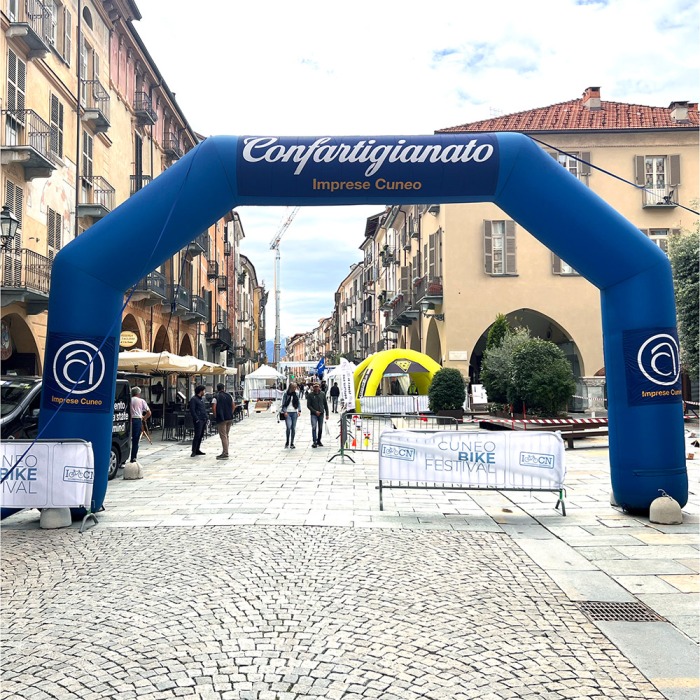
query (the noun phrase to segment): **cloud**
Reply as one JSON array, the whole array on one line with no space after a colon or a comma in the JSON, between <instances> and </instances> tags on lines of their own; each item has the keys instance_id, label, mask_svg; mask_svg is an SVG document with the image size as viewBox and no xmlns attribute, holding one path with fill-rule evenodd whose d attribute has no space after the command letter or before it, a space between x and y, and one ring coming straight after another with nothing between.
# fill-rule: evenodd
<instances>
[{"instance_id":1,"label":"cloud","mask_svg":"<svg viewBox=\"0 0 700 700\"><path fill-rule=\"evenodd\" d=\"M672 100L697 100L698 3L692 0L545 0L532 3L504 0L498 4L433 0L419 16L401 3L358 0L340 15L329 12L328 2L304 0L294 3L270 0L254 3L208 0L205 21L191 22L191 2L171 0L165 13L162 0L137 0L144 19L134 24L193 128L204 134L337 135L349 134L428 134L441 128L575 99L590 85L601 86L603 100L667 106ZM353 263L359 260L366 218L382 207L303 208L282 241L283 333L309 330L332 309L334 291ZM274 256L269 247L285 208L244 208L240 210L246 237L242 246L271 290ZM268 336L275 332L272 297L268 310ZM300 298L307 298L308 312L295 304Z\"/></svg>"}]
</instances>

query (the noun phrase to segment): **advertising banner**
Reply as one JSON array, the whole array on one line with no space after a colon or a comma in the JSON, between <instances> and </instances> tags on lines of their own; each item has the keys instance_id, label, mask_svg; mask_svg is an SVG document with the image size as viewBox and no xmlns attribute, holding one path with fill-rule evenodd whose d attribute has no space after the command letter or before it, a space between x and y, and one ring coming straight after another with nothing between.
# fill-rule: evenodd
<instances>
[{"instance_id":1,"label":"advertising banner","mask_svg":"<svg viewBox=\"0 0 700 700\"><path fill-rule=\"evenodd\" d=\"M354 407L355 396L354 377L354 366L349 363L346 358L340 358L340 364L332 379L339 382L341 405Z\"/></svg>"},{"instance_id":2,"label":"advertising banner","mask_svg":"<svg viewBox=\"0 0 700 700\"><path fill-rule=\"evenodd\" d=\"M40 441L34 443L30 441L8 440L0 444L1 464L0 468L1 490L1 504L3 508L90 507L94 476L93 448L91 443L77 440L68 442Z\"/></svg>"},{"instance_id":3,"label":"advertising banner","mask_svg":"<svg viewBox=\"0 0 700 700\"><path fill-rule=\"evenodd\" d=\"M114 386L113 372L115 352L113 339L105 339L98 337L83 338L61 333L49 334L46 349L44 380L42 392L42 409L55 412L60 405L64 411L111 413L113 409L111 398Z\"/></svg>"},{"instance_id":4,"label":"advertising banner","mask_svg":"<svg viewBox=\"0 0 700 700\"><path fill-rule=\"evenodd\" d=\"M377 199L382 202L409 197L413 202L438 197L491 195L495 192L499 168L498 140L491 134L442 134L438 136L314 137L290 137L246 136L239 139L237 157L237 181L240 194L245 196L268 195L271 191L277 197L322 195L341 198L352 196Z\"/></svg>"},{"instance_id":5,"label":"advertising banner","mask_svg":"<svg viewBox=\"0 0 700 700\"><path fill-rule=\"evenodd\" d=\"M431 484L448 484L475 488L541 490L557 490L563 487L565 472L563 439L559 435L547 432L494 432L490 431L421 433L406 431L384 431L380 437L379 456L379 481L404 481Z\"/></svg>"},{"instance_id":6,"label":"advertising banner","mask_svg":"<svg viewBox=\"0 0 700 700\"><path fill-rule=\"evenodd\" d=\"M625 361L628 402L630 406L637 406L666 403L678 403L682 402L680 354L676 328L659 328L653 329L623 331L623 344Z\"/></svg>"}]
</instances>

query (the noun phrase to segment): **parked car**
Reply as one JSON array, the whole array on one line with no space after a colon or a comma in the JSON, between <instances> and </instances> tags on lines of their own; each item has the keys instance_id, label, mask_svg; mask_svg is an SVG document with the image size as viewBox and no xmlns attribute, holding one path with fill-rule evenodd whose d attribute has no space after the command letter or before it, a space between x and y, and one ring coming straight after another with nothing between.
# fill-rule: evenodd
<instances>
[{"instance_id":1,"label":"parked car","mask_svg":"<svg viewBox=\"0 0 700 700\"><path fill-rule=\"evenodd\" d=\"M8 376L0 376L0 436L1 440L22 439L34 439L38 436L42 378L33 376ZM125 463L130 454L130 386L128 380L117 378L113 420L112 440L108 479L113 479L117 474L119 467Z\"/></svg>"}]
</instances>

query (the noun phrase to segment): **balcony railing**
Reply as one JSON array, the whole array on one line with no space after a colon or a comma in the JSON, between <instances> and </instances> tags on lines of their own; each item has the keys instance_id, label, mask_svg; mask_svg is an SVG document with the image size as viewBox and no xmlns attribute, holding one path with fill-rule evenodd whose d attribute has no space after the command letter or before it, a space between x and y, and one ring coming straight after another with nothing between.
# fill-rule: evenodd
<instances>
[{"instance_id":1,"label":"balcony railing","mask_svg":"<svg viewBox=\"0 0 700 700\"><path fill-rule=\"evenodd\" d=\"M205 321L209 316L209 308L205 299L197 295L192 295L191 302L190 312L183 315L184 320L197 321Z\"/></svg>"},{"instance_id":2,"label":"balcony railing","mask_svg":"<svg viewBox=\"0 0 700 700\"><path fill-rule=\"evenodd\" d=\"M384 247L379 254L382 261L382 265L386 267L397 262L398 262L395 247L385 246Z\"/></svg>"},{"instance_id":3,"label":"balcony railing","mask_svg":"<svg viewBox=\"0 0 700 700\"><path fill-rule=\"evenodd\" d=\"M207 278L211 280L217 279L219 275L219 266L218 262L213 260L209 260L208 263L207 274Z\"/></svg>"},{"instance_id":4,"label":"balcony railing","mask_svg":"<svg viewBox=\"0 0 700 700\"><path fill-rule=\"evenodd\" d=\"M26 309L29 314L37 314L48 309L48 298L51 276L52 260L33 251L26 249L8 248L0 251L0 286L2 290L2 306L19 301L27 303Z\"/></svg>"},{"instance_id":5,"label":"balcony railing","mask_svg":"<svg viewBox=\"0 0 700 700\"><path fill-rule=\"evenodd\" d=\"M83 80L81 88L81 103L84 109L83 120L91 122L95 131L99 133L107 131L110 126L110 96L97 78L90 80Z\"/></svg>"},{"instance_id":6,"label":"balcony railing","mask_svg":"<svg viewBox=\"0 0 700 700\"><path fill-rule=\"evenodd\" d=\"M157 121L157 114L153 108L151 98L146 92L140 91L136 91L134 101L134 111L140 124L147 124L154 125Z\"/></svg>"},{"instance_id":7,"label":"balcony railing","mask_svg":"<svg viewBox=\"0 0 700 700\"><path fill-rule=\"evenodd\" d=\"M132 196L151 182L153 178L149 175L131 175L130 178L130 196Z\"/></svg>"},{"instance_id":8,"label":"balcony railing","mask_svg":"<svg viewBox=\"0 0 700 700\"><path fill-rule=\"evenodd\" d=\"M29 51L29 58L42 58L49 52L52 41L51 36L51 10L49 4L38 0L22 0L13 4L17 15L9 15L10 25L5 36L17 39L23 42ZM13 3L9 3L8 12Z\"/></svg>"},{"instance_id":9,"label":"balcony railing","mask_svg":"<svg viewBox=\"0 0 700 700\"><path fill-rule=\"evenodd\" d=\"M643 192L643 207L647 207L651 208L656 207L676 207L678 204L675 190L669 187L662 187L660 188L646 188Z\"/></svg>"},{"instance_id":10,"label":"balcony railing","mask_svg":"<svg viewBox=\"0 0 700 700\"><path fill-rule=\"evenodd\" d=\"M163 136L163 147L165 155L171 159L178 159L182 157L183 153L177 135L172 132L169 132Z\"/></svg>"},{"instance_id":11,"label":"balcony railing","mask_svg":"<svg viewBox=\"0 0 700 700\"><path fill-rule=\"evenodd\" d=\"M171 284L169 292L169 304L174 315L180 316L185 315L190 312L191 306L190 296L191 297L190 291L181 285Z\"/></svg>"},{"instance_id":12,"label":"balcony railing","mask_svg":"<svg viewBox=\"0 0 700 700\"><path fill-rule=\"evenodd\" d=\"M414 303L419 303L422 299L427 298L435 303L442 303L443 291L442 279L440 276L431 278L426 275L413 281L413 285Z\"/></svg>"},{"instance_id":13,"label":"balcony railing","mask_svg":"<svg viewBox=\"0 0 700 700\"><path fill-rule=\"evenodd\" d=\"M224 244L224 256L228 257L231 255L232 251L232 245L229 241L225 241Z\"/></svg>"},{"instance_id":14,"label":"balcony railing","mask_svg":"<svg viewBox=\"0 0 700 700\"><path fill-rule=\"evenodd\" d=\"M37 177L47 179L56 168L57 156L51 151L51 127L34 110L2 110L2 124L0 128L2 149L1 158L2 165L8 165L16 163L24 169L25 179L30 180Z\"/></svg>"},{"instance_id":15,"label":"balcony railing","mask_svg":"<svg viewBox=\"0 0 700 700\"><path fill-rule=\"evenodd\" d=\"M219 275L217 279L217 289L220 291L227 291L228 287L228 277L225 275Z\"/></svg>"},{"instance_id":16,"label":"balcony railing","mask_svg":"<svg viewBox=\"0 0 700 700\"><path fill-rule=\"evenodd\" d=\"M105 216L114 209L115 203L115 189L103 177L91 175L89 176L82 176L83 184L82 191L81 202L78 206L78 218L87 216L95 218L101 218Z\"/></svg>"},{"instance_id":17,"label":"balcony railing","mask_svg":"<svg viewBox=\"0 0 700 700\"><path fill-rule=\"evenodd\" d=\"M230 329L226 326L224 322L219 322L215 323L209 322L207 326L207 340L212 344L218 346L224 346L228 348L232 347L232 337Z\"/></svg>"},{"instance_id":18,"label":"balcony railing","mask_svg":"<svg viewBox=\"0 0 700 700\"><path fill-rule=\"evenodd\" d=\"M150 301L150 305L161 303L166 299L167 291L167 287L165 275L158 271L151 271L146 277L139 281L134 290L132 297L132 301Z\"/></svg>"}]
</instances>

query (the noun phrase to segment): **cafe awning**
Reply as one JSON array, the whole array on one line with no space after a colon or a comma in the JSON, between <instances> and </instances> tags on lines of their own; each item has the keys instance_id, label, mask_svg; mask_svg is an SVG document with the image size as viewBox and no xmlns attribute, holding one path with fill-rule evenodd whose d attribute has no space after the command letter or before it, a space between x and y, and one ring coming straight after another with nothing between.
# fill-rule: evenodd
<instances>
[{"instance_id":1,"label":"cafe awning","mask_svg":"<svg viewBox=\"0 0 700 700\"><path fill-rule=\"evenodd\" d=\"M212 375L229 375L237 373L234 368L226 367L190 356L181 356L165 351L158 353L149 352L141 350L130 350L119 353L118 362L118 370L130 372L155 373L199 374Z\"/></svg>"}]
</instances>

